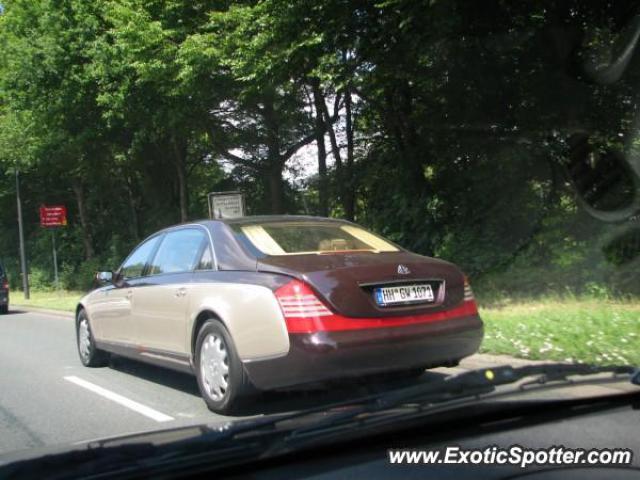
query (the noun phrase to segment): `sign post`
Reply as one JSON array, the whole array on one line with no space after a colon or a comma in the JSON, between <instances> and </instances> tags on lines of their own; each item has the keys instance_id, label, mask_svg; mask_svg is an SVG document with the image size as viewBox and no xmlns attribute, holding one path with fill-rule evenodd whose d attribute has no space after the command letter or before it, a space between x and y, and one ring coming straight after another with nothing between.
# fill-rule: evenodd
<instances>
[{"instance_id":1,"label":"sign post","mask_svg":"<svg viewBox=\"0 0 640 480\"><path fill-rule=\"evenodd\" d=\"M55 229L51 228L52 244L53 253L54 275L54 280L56 288L57 289L59 289L59 280L58 271L57 256L55 238Z\"/></svg>"},{"instance_id":2,"label":"sign post","mask_svg":"<svg viewBox=\"0 0 640 480\"><path fill-rule=\"evenodd\" d=\"M230 192L213 192L208 194L209 212L209 217L212 219L236 218L245 216L245 201L243 193L236 191L232 191Z\"/></svg>"},{"instance_id":3,"label":"sign post","mask_svg":"<svg viewBox=\"0 0 640 480\"><path fill-rule=\"evenodd\" d=\"M67 214L66 207L61 205L51 206L43 206L40 207L40 224L42 228L51 228L52 247L54 270L54 277L56 288L59 288L59 279L58 272L57 255L55 237L55 231L56 227L67 226Z\"/></svg>"},{"instance_id":4,"label":"sign post","mask_svg":"<svg viewBox=\"0 0 640 480\"><path fill-rule=\"evenodd\" d=\"M15 175L16 179L16 190L17 212L18 217L19 239L20 259L22 275L23 292L25 300L29 300L30 296L29 282L27 270L26 254L25 249L24 238L23 223L20 190L19 171L16 169Z\"/></svg>"}]
</instances>

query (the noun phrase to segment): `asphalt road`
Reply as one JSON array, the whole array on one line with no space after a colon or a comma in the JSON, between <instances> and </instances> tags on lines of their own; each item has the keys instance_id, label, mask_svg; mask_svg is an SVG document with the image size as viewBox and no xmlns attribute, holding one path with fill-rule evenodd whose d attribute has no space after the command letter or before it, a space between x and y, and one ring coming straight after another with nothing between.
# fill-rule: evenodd
<instances>
[{"instance_id":1,"label":"asphalt road","mask_svg":"<svg viewBox=\"0 0 640 480\"><path fill-rule=\"evenodd\" d=\"M113 358L109 367L93 369L83 367L77 356L73 318L63 316L13 310L7 315L0 315L0 454L35 447L64 444L194 423L210 423L228 418L210 412L200 397L194 377L117 357ZM371 385L351 383L309 391L264 394L257 398L254 407L245 413L249 416L291 411L364 395L374 390L391 388L399 383ZM428 372L421 381L427 381L443 374Z\"/></svg>"},{"instance_id":2,"label":"asphalt road","mask_svg":"<svg viewBox=\"0 0 640 480\"><path fill-rule=\"evenodd\" d=\"M109 367L94 369L83 367L78 358L75 341L74 321L71 315L65 316L13 310L9 315L0 315L0 454L36 447L67 444L183 425L222 422L229 418L211 413L200 398L195 377L114 356ZM377 383L352 381L326 386L321 389L294 392L266 393L258 396L244 416L266 415L294 411L357 397L418 382L428 382L440 377L472 368L483 368L507 363L517 366L529 362L504 356L475 355L463 361L459 367L428 370L417 380L389 380ZM602 387L590 387L592 394L603 393Z\"/></svg>"}]
</instances>

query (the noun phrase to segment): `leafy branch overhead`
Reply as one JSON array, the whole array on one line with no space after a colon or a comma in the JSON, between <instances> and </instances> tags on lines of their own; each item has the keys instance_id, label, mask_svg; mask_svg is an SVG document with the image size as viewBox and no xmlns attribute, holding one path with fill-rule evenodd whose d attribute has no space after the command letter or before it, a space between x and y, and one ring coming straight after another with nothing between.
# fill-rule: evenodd
<instances>
[{"instance_id":1,"label":"leafy branch overhead","mask_svg":"<svg viewBox=\"0 0 640 480\"><path fill-rule=\"evenodd\" d=\"M602 53L624 30L600 21L607 12L575 0L525 3L448 1L282 0L241 1L201 0L3 0L0 18L0 158L1 250L10 269L16 254L12 174L18 167L24 180L26 227L34 266L48 264L48 248L34 216L40 203L64 203L69 206L71 225L60 235L71 273L88 259L103 267L115 267L132 245L159 227L207 215L206 194L211 191L244 190L250 213L299 213L340 216L360 222L421 253L442 255L478 275L501 270L530 254L530 263L554 255L575 266L590 256L579 248L586 237L599 237L596 226L565 231L581 214L555 167L566 153L561 141L577 130L597 130L600 144L614 149L622 143L617 133L633 120L638 73L633 64L618 83L603 87L576 78L575 52L586 46ZM624 0L612 7L622 19L633 6ZM582 32L585 24L603 25L591 32ZM551 237L563 245L556 251L549 244ZM569 251L583 251L569 258Z\"/></svg>"}]
</instances>

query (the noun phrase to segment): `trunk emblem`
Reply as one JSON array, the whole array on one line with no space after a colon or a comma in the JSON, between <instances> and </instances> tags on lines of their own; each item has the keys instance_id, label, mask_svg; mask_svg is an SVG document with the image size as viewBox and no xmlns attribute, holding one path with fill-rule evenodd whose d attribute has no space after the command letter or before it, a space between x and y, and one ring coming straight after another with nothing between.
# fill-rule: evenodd
<instances>
[{"instance_id":1,"label":"trunk emblem","mask_svg":"<svg viewBox=\"0 0 640 480\"><path fill-rule=\"evenodd\" d=\"M406 275L411 273L410 269L406 266L402 264L399 264L397 268L397 273L402 275Z\"/></svg>"}]
</instances>

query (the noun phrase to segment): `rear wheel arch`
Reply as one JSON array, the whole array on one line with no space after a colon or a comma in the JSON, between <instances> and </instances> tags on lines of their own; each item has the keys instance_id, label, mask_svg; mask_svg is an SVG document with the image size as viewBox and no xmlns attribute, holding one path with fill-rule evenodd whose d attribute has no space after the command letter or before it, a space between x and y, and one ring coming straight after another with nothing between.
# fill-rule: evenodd
<instances>
[{"instance_id":1,"label":"rear wheel arch","mask_svg":"<svg viewBox=\"0 0 640 480\"><path fill-rule=\"evenodd\" d=\"M190 348L192 360L195 362L196 354L196 344L198 335L202 327L206 322L210 320L214 320L220 322L228 332L229 330L226 324L221 317L211 310L207 309L202 311L197 315L195 321L194 319L193 327L191 331Z\"/></svg>"},{"instance_id":2,"label":"rear wheel arch","mask_svg":"<svg viewBox=\"0 0 640 480\"><path fill-rule=\"evenodd\" d=\"M209 409L220 414L236 413L245 403L255 391L238 356L232 337L225 324L212 311L203 311L198 316L196 335L194 351L194 371L202 397Z\"/></svg>"}]
</instances>

